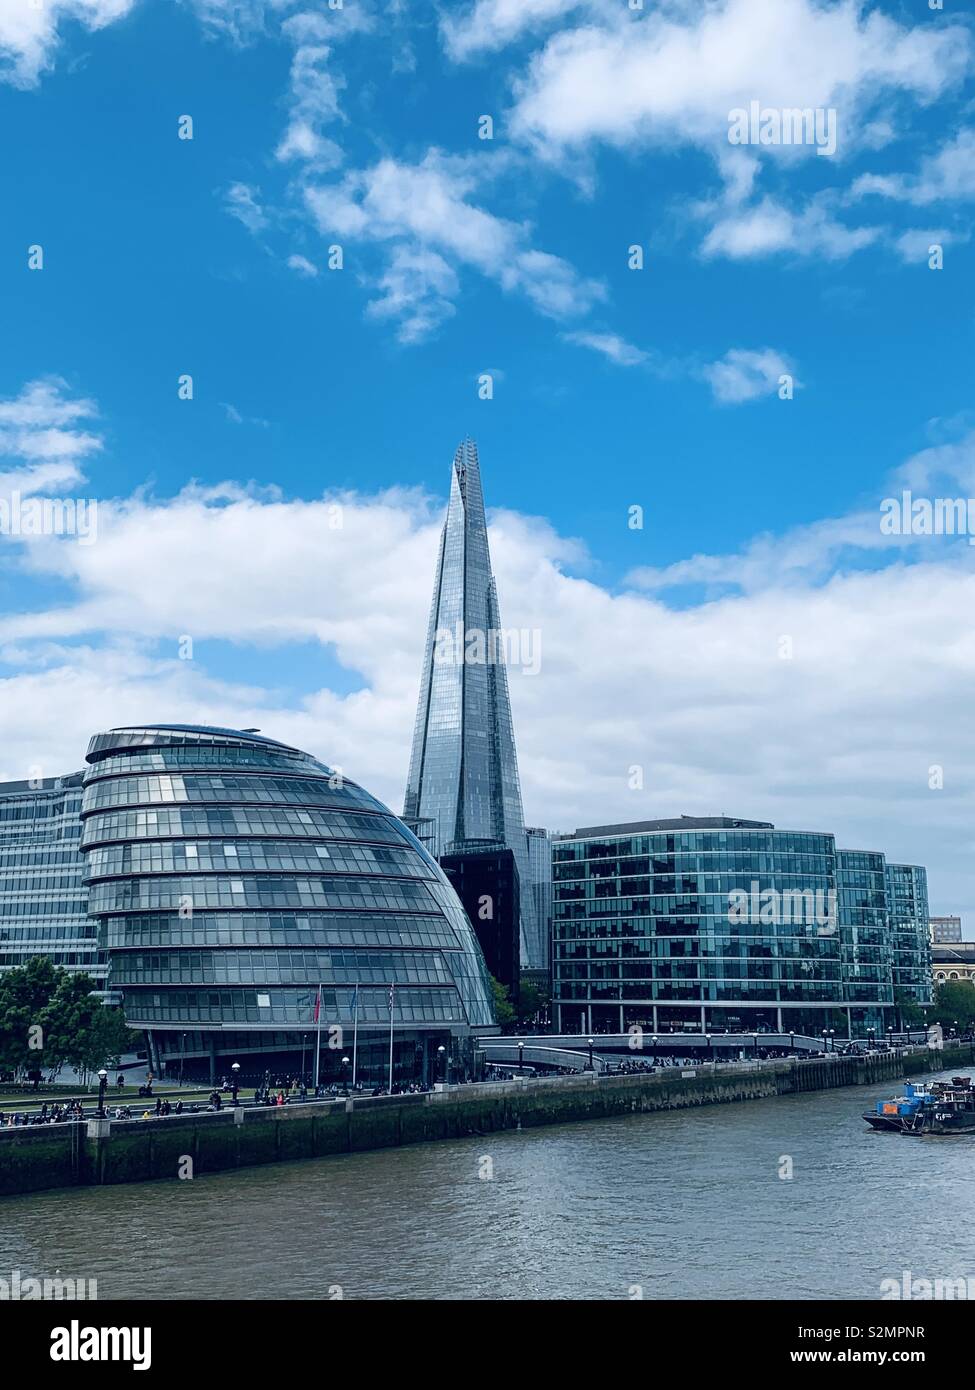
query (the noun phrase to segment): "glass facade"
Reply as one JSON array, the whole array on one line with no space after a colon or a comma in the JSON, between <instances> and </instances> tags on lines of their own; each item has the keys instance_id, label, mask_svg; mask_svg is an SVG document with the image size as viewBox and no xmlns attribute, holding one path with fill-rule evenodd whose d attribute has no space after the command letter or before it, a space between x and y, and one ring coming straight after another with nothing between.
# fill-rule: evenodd
<instances>
[{"instance_id":1,"label":"glass facade","mask_svg":"<svg viewBox=\"0 0 975 1390\"><path fill-rule=\"evenodd\" d=\"M180 726L156 726L98 734L90 743L81 814L89 905L110 956L112 985L122 991L129 1025L147 1030L158 1066L201 1053L226 1067L231 1052L298 1050L320 1028L350 1030L342 1046L349 1049L354 1021L363 1033L393 1024L398 1046L421 1051L424 1071L439 1043L494 1025L489 979L466 915L436 862L397 818L370 794L300 751L247 732Z\"/></svg>"},{"instance_id":2,"label":"glass facade","mask_svg":"<svg viewBox=\"0 0 975 1390\"><path fill-rule=\"evenodd\" d=\"M891 863L887 865L887 886L892 940L894 989L903 992L919 1005L931 1004L933 995L928 895L926 870L921 866Z\"/></svg>"},{"instance_id":3,"label":"glass facade","mask_svg":"<svg viewBox=\"0 0 975 1390\"><path fill-rule=\"evenodd\" d=\"M746 1031L756 1028L817 1034L827 1027L844 1037L884 1027L893 1005L895 949L887 899L888 881L883 854L838 851L830 834L775 830L771 825L720 818L590 828L553 839L553 981L557 1031L623 1030L636 1022L657 1032L679 1029Z\"/></svg>"},{"instance_id":4,"label":"glass facade","mask_svg":"<svg viewBox=\"0 0 975 1390\"><path fill-rule=\"evenodd\" d=\"M88 915L88 893L83 881L84 862L79 849L82 778L81 772L60 777L0 784L0 970L23 965L31 955L46 954L54 964L72 970L85 970L103 987L107 971L107 957L98 945L96 924Z\"/></svg>"},{"instance_id":5,"label":"glass facade","mask_svg":"<svg viewBox=\"0 0 975 1390\"><path fill-rule=\"evenodd\" d=\"M521 958L523 969L544 969L547 961L546 943L537 918L529 864L496 587L492 573L477 450L469 439L455 451L449 506L441 538L403 816L410 821L429 821L434 853L461 852L473 842L500 843L514 851L521 885Z\"/></svg>"}]
</instances>

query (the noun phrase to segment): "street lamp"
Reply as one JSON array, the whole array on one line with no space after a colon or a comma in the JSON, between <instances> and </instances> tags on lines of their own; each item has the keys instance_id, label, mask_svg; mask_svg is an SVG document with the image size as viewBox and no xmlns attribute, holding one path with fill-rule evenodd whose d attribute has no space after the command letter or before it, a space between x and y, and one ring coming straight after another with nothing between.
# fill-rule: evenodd
<instances>
[{"instance_id":1,"label":"street lamp","mask_svg":"<svg viewBox=\"0 0 975 1390\"><path fill-rule=\"evenodd\" d=\"M343 1094L348 1096L348 1070L350 1063L348 1056L343 1056L341 1060L342 1074Z\"/></svg>"},{"instance_id":2,"label":"street lamp","mask_svg":"<svg viewBox=\"0 0 975 1390\"><path fill-rule=\"evenodd\" d=\"M523 1061L524 1043L520 1041L518 1045L519 1061L519 1073L523 1074Z\"/></svg>"},{"instance_id":3,"label":"street lamp","mask_svg":"<svg viewBox=\"0 0 975 1390\"><path fill-rule=\"evenodd\" d=\"M588 1041L589 1058L588 1067L590 1071L594 1071L593 1055L594 1039L589 1036Z\"/></svg>"},{"instance_id":4,"label":"street lamp","mask_svg":"<svg viewBox=\"0 0 975 1390\"><path fill-rule=\"evenodd\" d=\"M98 1071L99 1083L98 1108L98 1116L104 1119L105 1111L105 1099L108 1076L107 1070L103 1068Z\"/></svg>"},{"instance_id":5,"label":"street lamp","mask_svg":"<svg viewBox=\"0 0 975 1390\"><path fill-rule=\"evenodd\" d=\"M652 1060L651 1064L655 1069L656 1063L656 1050L658 1042L658 1038L657 1035L653 1035L651 1039L652 1053Z\"/></svg>"},{"instance_id":6,"label":"street lamp","mask_svg":"<svg viewBox=\"0 0 975 1390\"><path fill-rule=\"evenodd\" d=\"M708 1048L708 1061L713 1064L714 1058L713 1042L711 1033L707 1033L705 1035Z\"/></svg>"},{"instance_id":7,"label":"street lamp","mask_svg":"<svg viewBox=\"0 0 975 1390\"><path fill-rule=\"evenodd\" d=\"M825 1054L828 1050L827 1042L828 1036L828 1031L825 1027L821 1030L821 1034L823 1041L823 1050Z\"/></svg>"},{"instance_id":8,"label":"street lamp","mask_svg":"<svg viewBox=\"0 0 975 1390\"><path fill-rule=\"evenodd\" d=\"M829 1049L831 1052L835 1052L835 1029L829 1029Z\"/></svg>"},{"instance_id":9,"label":"street lamp","mask_svg":"<svg viewBox=\"0 0 975 1390\"><path fill-rule=\"evenodd\" d=\"M241 1068L239 1062L234 1062L231 1067L232 1077L232 1103L235 1108L238 1104L238 1097L240 1073Z\"/></svg>"},{"instance_id":10,"label":"street lamp","mask_svg":"<svg viewBox=\"0 0 975 1390\"><path fill-rule=\"evenodd\" d=\"M444 1045L440 1045L437 1050L438 1062L438 1073L441 1083L445 1083L446 1079L446 1049Z\"/></svg>"}]
</instances>

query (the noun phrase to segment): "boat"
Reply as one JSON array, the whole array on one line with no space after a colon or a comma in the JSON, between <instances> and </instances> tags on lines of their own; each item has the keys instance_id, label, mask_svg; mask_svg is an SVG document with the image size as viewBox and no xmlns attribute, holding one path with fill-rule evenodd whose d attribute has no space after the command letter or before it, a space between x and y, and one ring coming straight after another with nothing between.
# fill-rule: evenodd
<instances>
[{"instance_id":1,"label":"boat","mask_svg":"<svg viewBox=\"0 0 975 1390\"><path fill-rule=\"evenodd\" d=\"M934 1093L927 1085L909 1082L904 1085L903 1095L889 1099L877 1101L874 1111L864 1113L863 1118L876 1130L902 1133L918 1126L923 1122L926 1112L934 1103Z\"/></svg>"},{"instance_id":2,"label":"boat","mask_svg":"<svg viewBox=\"0 0 975 1390\"><path fill-rule=\"evenodd\" d=\"M913 1135L975 1134L975 1086L971 1077L952 1077L951 1082L906 1083L902 1096L876 1102L874 1111L864 1113L863 1118L876 1130Z\"/></svg>"}]
</instances>

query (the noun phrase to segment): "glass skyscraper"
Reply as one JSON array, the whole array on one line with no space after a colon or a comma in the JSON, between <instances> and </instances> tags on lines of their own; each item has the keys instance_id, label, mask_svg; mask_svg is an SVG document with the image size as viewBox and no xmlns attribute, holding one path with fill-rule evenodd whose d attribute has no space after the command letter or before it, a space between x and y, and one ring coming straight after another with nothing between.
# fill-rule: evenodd
<instances>
[{"instance_id":1,"label":"glass skyscraper","mask_svg":"<svg viewBox=\"0 0 975 1390\"><path fill-rule=\"evenodd\" d=\"M480 844L509 847L515 856L521 888L521 959L524 970L543 970L547 964L547 944L538 920L523 813L504 656L505 649L495 581L492 573L477 450L469 438L458 447L453 461L450 499L440 543L403 817L410 823L424 823L422 833L434 854L457 853Z\"/></svg>"},{"instance_id":2,"label":"glass skyscraper","mask_svg":"<svg viewBox=\"0 0 975 1390\"><path fill-rule=\"evenodd\" d=\"M271 1067L308 1073L318 1030L342 1029L341 1049L350 1054L357 1021L359 1075L384 1076L392 1015L397 1080L433 1079L438 1046L448 1048L457 1074L473 1067L473 1036L494 1023L490 981L468 918L440 868L397 817L363 789L302 751L249 731L176 725L116 729L91 738L84 781L82 845L92 912L110 955L112 988L121 990L128 1024L146 1031L155 1068L204 1075L225 1072L238 1057L247 1075ZM342 1055L323 1047L322 1068L334 1074Z\"/></svg>"},{"instance_id":3,"label":"glass skyscraper","mask_svg":"<svg viewBox=\"0 0 975 1390\"><path fill-rule=\"evenodd\" d=\"M927 939L927 904L923 870L886 865L883 854L837 850L831 834L777 830L771 824L720 817L675 819L586 828L553 838L553 981L557 1031L623 1031L634 1023L654 1030L746 1031L754 1029L861 1036L895 1022L895 984L908 989L922 1003L920 932Z\"/></svg>"},{"instance_id":4,"label":"glass skyscraper","mask_svg":"<svg viewBox=\"0 0 975 1390\"><path fill-rule=\"evenodd\" d=\"M87 912L88 894L83 882L84 862L79 849L82 776L80 772L59 777L0 784L0 970L24 964L30 956L46 954L55 965L88 973L103 988L108 960L98 946L96 925Z\"/></svg>"}]
</instances>

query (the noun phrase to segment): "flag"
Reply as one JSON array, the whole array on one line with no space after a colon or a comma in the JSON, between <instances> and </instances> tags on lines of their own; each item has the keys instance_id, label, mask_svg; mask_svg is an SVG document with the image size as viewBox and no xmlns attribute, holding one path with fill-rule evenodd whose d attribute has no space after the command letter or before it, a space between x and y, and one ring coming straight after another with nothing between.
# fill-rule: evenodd
<instances>
[{"instance_id":1,"label":"flag","mask_svg":"<svg viewBox=\"0 0 975 1390\"><path fill-rule=\"evenodd\" d=\"M316 1000L314 1012L314 1021L317 1025L320 1017L321 1005L321 985L319 985Z\"/></svg>"},{"instance_id":2,"label":"flag","mask_svg":"<svg viewBox=\"0 0 975 1390\"><path fill-rule=\"evenodd\" d=\"M391 1018L392 1018L394 1003L394 995L395 985L391 985L389 991L389 1009Z\"/></svg>"},{"instance_id":3,"label":"flag","mask_svg":"<svg viewBox=\"0 0 975 1390\"><path fill-rule=\"evenodd\" d=\"M357 984L354 989L352 1001L352 1012L354 1018L357 1014L359 1002L359 985Z\"/></svg>"}]
</instances>

